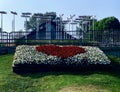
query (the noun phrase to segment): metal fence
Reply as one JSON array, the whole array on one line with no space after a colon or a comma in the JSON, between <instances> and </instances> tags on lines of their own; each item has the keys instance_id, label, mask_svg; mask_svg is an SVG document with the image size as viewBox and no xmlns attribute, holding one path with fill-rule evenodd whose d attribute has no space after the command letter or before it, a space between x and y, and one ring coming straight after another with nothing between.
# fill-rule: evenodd
<instances>
[{"instance_id":1,"label":"metal fence","mask_svg":"<svg viewBox=\"0 0 120 92\"><path fill-rule=\"evenodd\" d=\"M26 44L32 44L30 45L39 44L59 44L66 45L64 44L72 45L70 44L77 45L86 45L86 46L90 45L102 47L120 47L120 31L118 30L110 30L110 32L104 31L98 30L100 31L94 31L94 33L91 29L91 31L83 32L78 31L74 30L76 31L66 31L50 32L52 31L43 32L39 33L38 37L36 39L36 31L34 32L9 32L11 33L4 32L0 32L0 46L15 46L19 44L19 45Z\"/></svg>"},{"instance_id":2,"label":"metal fence","mask_svg":"<svg viewBox=\"0 0 120 92\"><path fill-rule=\"evenodd\" d=\"M9 32L11 33L4 32L0 32L0 48L4 47L8 47L8 48L12 47L16 47L18 45L39 45L48 44L65 45L75 45L92 46L97 46L101 48L105 48L102 50L107 51L105 52L109 54L114 53L118 56L120 56L120 30L116 30L104 31L101 30L97 31L90 30L85 32L76 30L74 31L60 31L54 32L50 31L44 32L38 32L40 33L36 35L36 31L28 32ZM111 48L118 48L113 50L114 51L113 53ZM39 38L37 37L35 36L39 36Z\"/></svg>"}]
</instances>

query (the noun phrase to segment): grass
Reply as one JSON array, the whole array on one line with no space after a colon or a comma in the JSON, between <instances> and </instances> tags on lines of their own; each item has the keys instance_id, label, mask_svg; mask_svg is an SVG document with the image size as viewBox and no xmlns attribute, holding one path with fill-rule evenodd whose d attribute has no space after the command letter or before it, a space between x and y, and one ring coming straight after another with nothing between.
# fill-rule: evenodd
<instances>
[{"instance_id":1,"label":"grass","mask_svg":"<svg viewBox=\"0 0 120 92\"><path fill-rule=\"evenodd\" d=\"M108 70L110 71L96 71L98 70L91 71L87 71L65 72L43 72L31 74L32 73L22 74L16 74L12 72L12 68L13 54L6 54L8 55L4 55L0 56L0 92L120 92L120 58L112 56L109 56L109 57L112 61L112 65L111 69Z\"/></svg>"}]
</instances>

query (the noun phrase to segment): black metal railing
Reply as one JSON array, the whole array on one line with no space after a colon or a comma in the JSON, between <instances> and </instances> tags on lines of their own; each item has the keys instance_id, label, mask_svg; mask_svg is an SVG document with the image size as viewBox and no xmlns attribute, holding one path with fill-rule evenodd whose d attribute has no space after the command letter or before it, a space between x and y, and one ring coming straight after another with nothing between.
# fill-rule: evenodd
<instances>
[{"instance_id":1,"label":"black metal railing","mask_svg":"<svg viewBox=\"0 0 120 92\"><path fill-rule=\"evenodd\" d=\"M92 31L89 31L85 33L86 32L79 32L79 33L75 31L64 31L52 32L48 31L46 32L42 32L37 35L40 36L36 38L36 33L34 32L13 32L9 33L5 32L0 32L0 46L13 46L25 44L32 44L30 45L39 44L59 44L59 43L63 45L65 44L72 45L70 44L77 45L90 45L102 47L120 47L120 32L119 30L115 30L108 32L103 31L99 30L101 31L94 31L94 35Z\"/></svg>"},{"instance_id":2,"label":"black metal railing","mask_svg":"<svg viewBox=\"0 0 120 92\"><path fill-rule=\"evenodd\" d=\"M16 47L18 45L39 45L48 44L65 45L75 45L92 46L97 46L101 48L107 48L105 49L109 48L120 48L120 30L110 30L109 32L107 31L98 30L100 31L94 31L94 35L92 30L84 32L76 31L76 30L74 31L56 31L58 32L51 31L47 31L39 32L39 34L37 34L38 38L37 36L36 38L36 31L28 32L9 32L11 33L4 32L0 32L0 47ZM109 54L109 53L115 53L115 51L116 51L118 55L116 56L120 56L120 50L120 49L116 49L116 50L114 49L114 52L110 51L113 49L106 50L102 49Z\"/></svg>"}]
</instances>

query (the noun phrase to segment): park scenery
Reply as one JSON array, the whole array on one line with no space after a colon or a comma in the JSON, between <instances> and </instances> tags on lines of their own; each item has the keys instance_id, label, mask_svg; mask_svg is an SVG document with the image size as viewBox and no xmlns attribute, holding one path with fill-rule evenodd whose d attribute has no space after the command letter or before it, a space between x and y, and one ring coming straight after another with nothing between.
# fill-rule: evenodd
<instances>
[{"instance_id":1,"label":"park scenery","mask_svg":"<svg viewBox=\"0 0 120 92\"><path fill-rule=\"evenodd\" d=\"M120 28L118 24L120 25L119 20L114 17L108 17L101 20L97 21L97 19L91 19L92 16L79 16L77 23L71 25L72 22L62 20L57 16L55 12L50 12L44 14L42 18L40 18L41 21L36 20L36 22L32 16L30 21L24 21L29 23L25 27L25 31L6 33L8 32L1 31L0 34L1 38L0 39L1 43L0 52L0 91L3 92L119 92L120 90L120 86L119 88L120 82L120 50L119 46L120 46L119 32ZM45 21L44 18L45 16L49 16L53 17L53 19ZM38 22L35 27L34 23ZM29 28L33 31L28 31ZM57 17L59 18L54 21ZM72 29L73 25L75 27ZM35 16L36 14L32 15ZM86 22L84 21L89 20Z\"/></svg>"},{"instance_id":2,"label":"park scenery","mask_svg":"<svg viewBox=\"0 0 120 92\"><path fill-rule=\"evenodd\" d=\"M115 56L109 55L106 56L100 49L96 47L84 46L67 46L45 45L39 46L38 44L37 46L21 45L16 48L16 50L15 54L11 54L1 55L0 58L0 66L1 64L0 71L0 88L1 92L22 92L20 91L27 92L114 92L119 92L120 90L119 83L120 85L120 72L119 74L120 68L120 58ZM59 52L55 52L57 51L52 49L55 49L60 50L61 48L66 50L62 50ZM69 47L74 49L69 51ZM46 50L49 49L50 51Z\"/></svg>"},{"instance_id":3,"label":"park scenery","mask_svg":"<svg viewBox=\"0 0 120 92\"><path fill-rule=\"evenodd\" d=\"M91 65L95 67L94 65L103 65L105 67L104 65L109 66L111 61L108 58L104 53L104 52L100 50L100 49L96 47L84 46L64 46L50 45L32 46L25 45L21 45L16 48L16 51L14 56L13 65L13 71L17 72L19 69L19 73L21 69L23 70L20 72L26 72L22 69L25 69L29 70L29 68L26 67L29 67L30 65L30 71L32 68L32 71L34 71L36 67L37 67L37 70L42 66L42 70L50 70L54 68L52 68L51 67L54 67L55 70L57 70L57 66L62 69L64 68L65 70L68 66L70 68L74 67L74 71L77 67L81 68L79 67L91 66ZM32 67L34 67L34 70L33 69ZM34 66L31 66L32 64ZM42 65L40 66L37 65ZM45 67L46 65L47 67ZM48 67L49 65L50 67Z\"/></svg>"},{"instance_id":4,"label":"park scenery","mask_svg":"<svg viewBox=\"0 0 120 92\"><path fill-rule=\"evenodd\" d=\"M0 92L120 92L120 17L116 8L118 8L120 2L116 3L116 0L113 2L109 0L89 1L85 0L68 0L50 0L50 3L46 0L16 0L18 1L12 0L0 0L0 34ZM24 10L22 13L19 9ZM26 12L30 10L32 12Z\"/></svg>"}]
</instances>

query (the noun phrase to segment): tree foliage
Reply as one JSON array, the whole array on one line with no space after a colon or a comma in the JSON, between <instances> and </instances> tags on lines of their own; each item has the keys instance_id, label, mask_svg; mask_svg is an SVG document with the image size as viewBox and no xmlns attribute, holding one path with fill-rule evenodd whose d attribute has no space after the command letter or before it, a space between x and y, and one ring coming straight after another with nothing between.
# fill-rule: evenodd
<instances>
[{"instance_id":1,"label":"tree foliage","mask_svg":"<svg viewBox=\"0 0 120 92\"><path fill-rule=\"evenodd\" d=\"M99 21L96 21L95 24L95 30L119 30L120 28L120 23L118 19L114 17L108 17L103 19Z\"/></svg>"},{"instance_id":2,"label":"tree foliage","mask_svg":"<svg viewBox=\"0 0 120 92\"><path fill-rule=\"evenodd\" d=\"M95 21L94 29L95 29L94 33L94 37L96 41L103 42L107 42L107 44L114 41L119 41L119 37L120 33L119 30L120 32L120 24L119 20L115 17L109 17L105 18L101 19L103 20Z\"/></svg>"},{"instance_id":3,"label":"tree foliage","mask_svg":"<svg viewBox=\"0 0 120 92\"><path fill-rule=\"evenodd\" d=\"M46 20L49 16L51 19L51 20L55 19L57 15L56 16L56 12L45 12L47 13L43 14L44 15L37 19L34 17L34 15L30 17L29 22L28 20L26 24L25 22L25 27L27 23L27 29L30 30L28 29L35 30L37 26L37 22L39 21L39 25L41 25L41 24L46 22L45 18Z\"/></svg>"}]
</instances>

